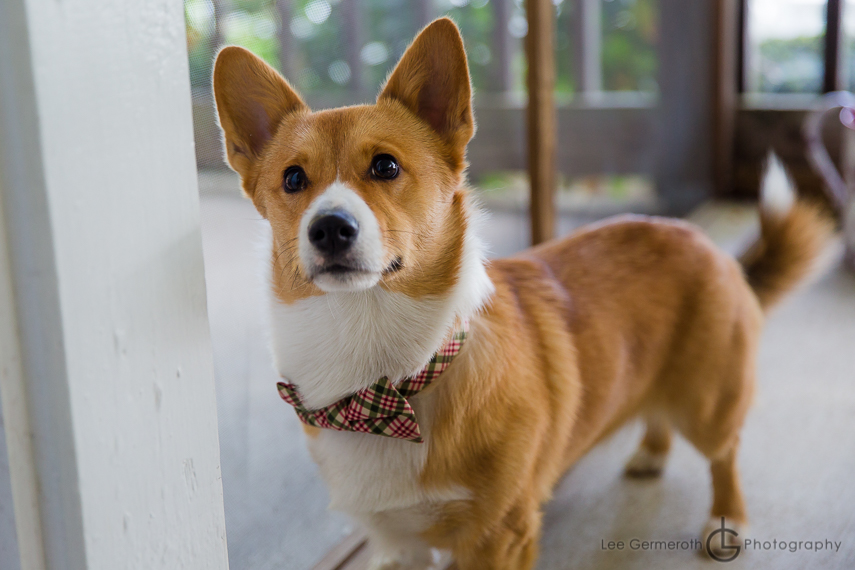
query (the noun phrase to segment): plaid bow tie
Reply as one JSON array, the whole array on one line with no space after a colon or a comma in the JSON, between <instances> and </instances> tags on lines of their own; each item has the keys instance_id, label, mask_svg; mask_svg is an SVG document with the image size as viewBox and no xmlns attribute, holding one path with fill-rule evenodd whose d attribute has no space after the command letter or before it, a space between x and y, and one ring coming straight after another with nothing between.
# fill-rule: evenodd
<instances>
[{"instance_id":1,"label":"plaid bow tie","mask_svg":"<svg viewBox=\"0 0 855 570\"><path fill-rule=\"evenodd\" d=\"M414 376L403 380L396 387L385 376L372 385L327 407L316 410L309 410L303 405L302 400L294 385L282 382L277 384L280 397L293 406L300 420L313 427L375 434L422 443L423 439L413 410L406 398L415 395L425 388L447 368L460 350L468 334L468 320L461 329L432 357L427 366Z\"/></svg>"}]
</instances>

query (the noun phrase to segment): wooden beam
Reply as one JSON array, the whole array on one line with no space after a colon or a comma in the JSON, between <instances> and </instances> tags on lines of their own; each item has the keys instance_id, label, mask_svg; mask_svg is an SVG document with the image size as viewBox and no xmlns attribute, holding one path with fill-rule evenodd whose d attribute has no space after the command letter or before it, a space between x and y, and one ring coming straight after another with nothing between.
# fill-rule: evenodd
<instances>
[{"instance_id":1,"label":"wooden beam","mask_svg":"<svg viewBox=\"0 0 855 570\"><path fill-rule=\"evenodd\" d=\"M373 553L365 532L359 529L343 539L340 543L327 553L321 561L312 570L368 570L372 553ZM443 570L457 570L457 566L453 564L449 553L444 553L433 567Z\"/></svg>"},{"instance_id":2,"label":"wooden beam","mask_svg":"<svg viewBox=\"0 0 855 570\"><path fill-rule=\"evenodd\" d=\"M716 0L715 13L713 88L713 160L715 192L719 197L729 194L732 188L734 134L737 105L738 79L739 69L738 56L740 39L739 28L739 20L740 0Z\"/></svg>"},{"instance_id":3,"label":"wooden beam","mask_svg":"<svg viewBox=\"0 0 855 570\"><path fill-rule=\"evenodd\" d=\"M527 117L528 121L528 163L530 186L531 235L533 245L554 238L555 226L555 216L554 197L556 184L555 167L556 139L556 113L554 101L555 68L554 55L554 7L551 0L527 0L526 5L528 31L525 42L528 68L527 75L528 103Z\"/></svg>"},{"instance_id":4,"label":"wooden beam","mask_svg":"<svg viewBox=\"0 0 855 570\"><path fill-rule=\"evenodd\" d=\"M835 91L841 88L842 84L840 80L841 62L842 16L843 0L827 0L826 30L824 40L824 61L823 92Z\"/></svg>"},{"instance_id":5,"label":"wooden beam","mask_svg":"<svg viewBox=\"0 0 855 570\"><path fill-rule=\"evenodd\" d=\"M747 91L748 81L747 75L749 68L750 47L748 43L749 39L747 31L748 21L748 13L747 0L737 0L738 5L737 12L737 92L741 94Z\"/></svg>"},{"instance_id":6,"label":"wooden beam","mask_svg":"<svg viewBox=\"0 0 855 570\"><path fill-rule=\"evenodd\" d=\"M313 570L363 570L355 564L359 554L367 549L367 534L360 529L347 536L337 545L327 553L321 561L316 564Z\"/></svg>"},{"instance_id":7,"label":"wooden beam","mask_svg":"<svg viewBox=\"0 0 855 570\"><path fill-rule=\"evenodd\" d=\"M622 100L613 105L606 104L609 98L625 99L625 93L604 93L605 100L594 107L572 104L557 107L557 140L562 142L556 148L556 170L579 176L609 172L615 174L653 174L658 149L650 143L658 136L659 120L654 97L648 95L633 97L635 104L627 105ZM483 175L496 171L497 165L503 170L527 170L526 116L527 104L506 98L485 102L484 93L476 111L479 133L468 146L469 178L477 183ZM205 169L223 169L221 142L211 97L197 93L193 100L196 132L196 155L199 166ZM307 95L308 103L313 107L348 105L360 103L348 93L336 99Z\"/></svg>"}]
</instances>

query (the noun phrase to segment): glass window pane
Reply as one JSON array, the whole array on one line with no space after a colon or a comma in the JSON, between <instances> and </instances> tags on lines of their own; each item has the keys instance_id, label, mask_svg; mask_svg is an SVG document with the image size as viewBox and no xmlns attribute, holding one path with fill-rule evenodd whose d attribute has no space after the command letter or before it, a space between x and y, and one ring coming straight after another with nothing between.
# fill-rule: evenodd
<instances>
[{"instance_id":1,"label":"glass window pane","mask_svg":"<svg viewBox=\"0 0 855 570\"><path fill-rule=\"evenodd\" d=\"M851 91L855 91L855 0L845 0L843 7L842 32L843 36L842 53L842 83L845 89Z\"/></svg>"},{"instance_id":2,"label":"glass window pane","mask_svg":"<svg viewBox=\"0 0 855 570\"><path fill-rule=\"evenodd\" d=\"M819 92L822 86L826 0L748 0L748 52L746 56L746 90L750 92L775 93L802 93Z\"/></svg>"}]
</instances>

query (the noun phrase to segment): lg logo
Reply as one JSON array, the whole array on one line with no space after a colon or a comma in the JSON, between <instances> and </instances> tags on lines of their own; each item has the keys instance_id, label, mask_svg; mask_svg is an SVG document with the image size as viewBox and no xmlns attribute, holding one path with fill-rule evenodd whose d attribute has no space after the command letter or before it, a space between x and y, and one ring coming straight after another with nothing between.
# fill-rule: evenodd
<instances>
[{"instance_id":1,"label":"lg logo","mask_svg":"<svg viewBox=\"0 0 855 570\"><path fill-rule=\"evenodd\" d=\"M708 555L713 559L719 562L729 562L737 558L743 548L732 540L727 538L729 534L734 538L739 536L736 531L725 526L725 518L722 516L720 528L710 533L706 540L706 550Z\"/></svg>"}]
</instances>

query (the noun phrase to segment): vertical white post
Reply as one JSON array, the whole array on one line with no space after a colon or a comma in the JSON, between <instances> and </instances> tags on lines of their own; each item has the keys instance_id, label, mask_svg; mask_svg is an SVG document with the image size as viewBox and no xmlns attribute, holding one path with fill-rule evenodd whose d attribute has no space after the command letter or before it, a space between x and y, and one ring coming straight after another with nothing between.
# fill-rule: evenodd
<instances>
[{"instance_id":1,"label":"vertical white post","mask_svg":"<svg viewBox=\"0 0 855 570\"><path fill-rule=\"evenodd\" d=\"M581 89L584 94L595 97L599 96L603 89L602 68L602 13L601 0L581 0L576 7L581 12L578 16L581 23L581 36L582 46L581 53L577 55L581 64Z\"/></svg>"},{"instance_id":2,"label":"vertical white post","mask_svg":"<svg viewBox=\"0 0 855 570\"><path fill-rule=\"evenodd\" d=\"M4 176L0 176L0 439L0 538L0 567L4 570L45 570L40 515L38 508L38 489L32 445L29 413L21 364L21 356L11 271L6 244L6 232L2 198L5 193L2 184ZM0 65L0 75L5 69ZM5 162L0 162L1 170Z\"/></svg>"},{"instance_id":3,"label":"vertical white post","mask_svg":"<svg viewBox=\"0 0 855 570\"><path fill-rule=\"evenodd\" d=\"M212 363L207 319L191 116L191 104L182 3L177 1L117 2L110 0L3 0L0 4L0 193L0 288L0 341L16 340L2 351L4 367L0 382L21 568L171 570L181 568L227 569L227 561Z\"/></svg>"},{"instance_id":4,"label":"vertical white post","mask_svg":"<svg viewBox=\"0 0 855 570\"><path fill-rule=\"evenodd\" d=\"M601 0L576 0L570 7L572 11L570 35L573 46L573 60L575 87L583 103L595 104L601 99L603 87L602 66L602 13Z\"/></svg>"},{"instance_id":5,"label":"vertical white post","mask_svg":"<svg viewBox=\"0 0 855 570\"><path fill-rule=\"evenodd\" d=\"M658 74L659 96L657 123L659 131L657 140L658 154L655 178L658 193L661 201L671 215L684 215L712 194L714 177L713 144L715 139L713 105L715 69L711 62L715 61L715 0L659 0L660 28L658 47L659 70Z\"/></svg>"}]
</instances>

